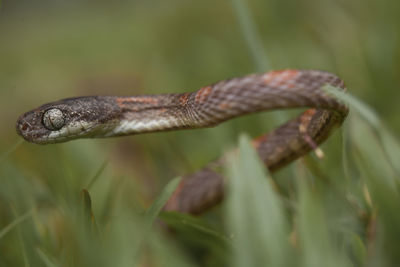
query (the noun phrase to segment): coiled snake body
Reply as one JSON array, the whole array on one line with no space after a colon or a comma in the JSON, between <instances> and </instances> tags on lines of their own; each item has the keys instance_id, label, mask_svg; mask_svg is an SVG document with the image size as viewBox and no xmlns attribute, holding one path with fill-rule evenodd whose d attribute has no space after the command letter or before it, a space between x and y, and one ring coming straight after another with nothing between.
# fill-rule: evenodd
<instances>
[{"instance_id":1,"label":"coiled snake body","mask_svg":"<svg viewBox=\"0 0 400 267\"><path fill-rule=\"evenodd\" d=\"M268 110L307 107L311 108L269 133L254 139L253 144L262 160L271 171L275 171L312 150L326 139L335 127L341 125L349 112L346 106L320 89L327 84L345 89L343 81L333 74L315 70L282 70L224 80L190 93L131 96L127 97L109 96L94 96L70 98L47 104L21 115L17 122L17 132L28 141L41 144L61 142L87 137L108 137L158 131L210 127L232 118L246 114ZM223 195L223 176L214 170L215 162L199 171L184 178L163 209L192 213L200 213L219 202Z\"/></svg>"}]
</instances>

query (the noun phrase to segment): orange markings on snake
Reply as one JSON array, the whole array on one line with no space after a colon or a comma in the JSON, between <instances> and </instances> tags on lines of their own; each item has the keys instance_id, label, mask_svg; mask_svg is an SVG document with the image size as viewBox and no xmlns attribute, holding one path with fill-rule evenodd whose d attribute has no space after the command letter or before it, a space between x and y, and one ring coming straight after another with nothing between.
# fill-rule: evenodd
<instances>
[{"instance_id":1,"label":"orange markings on snake","mask_svg":"<svg viewBox=\"0 0 400 267\"><path fill-rule=\"evenodd\" d=\"M198 102L203 102L211 92L212 88L211 86L207 86L202 88L196 93L195 100Z\"/></svg>"},{"instance_id":2,"label":"orange markings on snake","mask_svg":"<svg viewBox=\"0 0 400 267\"><path fill-rule=\"evenodd\" d=\"M190 93L184 93L179 99L180 103L182 106L186 105L187 101L188 101L188 96L189 98Z\"/></svg>"},{"instance_id":3,"label":"orange markings on snake","mask_svg":"<svg viewBox=\"0 0 400 267\"><path fill-rule=\"evenodd\" d=\"M253 147L256 149L261 145L259 144L266 142L267 140L267 134L263 134L265 135L262 135L258 137L253 139L252 142Z\"/></svg>"},{"instance_id":4,"label":"orange markings on snake","mask_svg":"<svg viewBox=\"0 0 400 267\"><path fill-rule=\"evenodd\" d=\"M230 107L230 103L228 101L224 101L219 104L219 108L224 109L228 109Z\"/></svg>"},{"instance_id":5,"label":"orange markings on snake","mask_svg":"<svg viewBox=\"0 0 400 267\"><path fill-rule=\"evenodd\" d=\"M122 105L126 104L137 103L142 103L157 104L158 102L158 100L151 97L128 97L130 98L122 97L118 97L116 100L118 104Z\"/></svg>"},{"instance_id":6,"label":"orange markings on snake","mask_svg":"<svg viewBox=\"0 0 400 267\"><path fill-rule=\"evenodd\" d=\"M299 127L300 132L305 132L308 127L309 124L312 118L315 114L316 113L316 109L309 109L304 112L303 113L300 117L301 124L300 122Z\"/></svg>"},{"instance_id":7,"label":"orange markings on snake","mask_svg":"<svg viewBox=\"0 0 400 267\"><path fill-rule=\"evenodd\" d=\"M303 115L306 115L307 117L311 117L316 113L316 109L312 108L313 109L309 109L304 112Z\"/></svg>"},{"instance_id":8,"label":"orange markings on snake","mask_svg":"<svg viewBox=\"0 0 400 267\"><path fill-rule=\"evenodd\" d=\"M265 84L270 84L268 83L274 82L278 84L276 85L280 85L283 83L287 83L288 80L292 80L296 78L300 73L298 70L281 70L277 71L273 71L266 73L263 77ZM292 88L294 85L294 84L288 87Z\"/></svg>"}]
</instances>

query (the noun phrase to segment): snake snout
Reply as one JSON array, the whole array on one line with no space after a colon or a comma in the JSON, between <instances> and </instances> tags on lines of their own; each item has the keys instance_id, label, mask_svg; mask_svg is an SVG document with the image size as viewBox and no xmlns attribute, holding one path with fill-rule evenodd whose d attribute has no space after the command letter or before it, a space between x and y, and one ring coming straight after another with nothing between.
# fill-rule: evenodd
<instances>
[{"instance_id":1,"label":"snake snout","mask_svg":"<svg viewBox=\"0 0 400 267\"><path fill-rule=\"evenodd\" d=\"M27 133L31 132L33 129L32 125L25 119L25 113L18 118L18 119L16 123L16 130L19 135L25 138Z\"/></svg>"},{"instance_id":2,"label":"snake snout","mask_svg":"<svg viewBox=\"0 0 400 267\"><path fill-rule=\"evenodd\" d=\"M38 112L31 111L24 114L19 117L16 123L16 132L26 140L31 142L36 138L40 137L42 133L41 132L41 122L40 115L36 113Z\"/></svg>"}]
</instances>

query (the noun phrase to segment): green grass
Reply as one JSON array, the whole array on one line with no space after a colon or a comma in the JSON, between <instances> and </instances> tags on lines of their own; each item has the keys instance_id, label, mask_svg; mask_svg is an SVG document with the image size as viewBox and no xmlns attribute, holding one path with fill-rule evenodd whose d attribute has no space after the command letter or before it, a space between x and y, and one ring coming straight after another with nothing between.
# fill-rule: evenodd
<instances>
[{"instance_id":1,"label":"green grass","mask_svg":"<svg viewBox=\"0 0 400 267\"><path fill-rule=\"evenodd\" d=\"M238 155L231 155L227 166L228 194L223 207L223 226L213 226L203 219L175 213L165 213L156 221L161 208L178 184L179 179L172 180L146 212L137 210L130 203L131 185L125 183L118 194L112 192L106 205L105 216L93 211L93 204L88 191L84 190L81 196L68 203L54 198L51 207L36 204L34 209L18 215L0 230L0 240L3 248L11 245L14 250L15 263L27 266L106 266L131 266L148 262L157 266L197 266L207 264L238 266L355 266L362 266L369 262L376 262L381 266L390 266L398 261L400 219L398 215L399 191L399 175L391 166L393 159L375 134L382 135L384 130L372 129L373 124L355 117L351 119L355 131L362 131L364 140L356 141L351 134L348 161L354 163L348 172L358 172L344 178L349 187L339 188L333 180L337 178L325 173L325 178L312 171L318 162L313 161L298 165L295 187L290 194L285 194L279 189L258 158L246 135L240 138ZM23 201L30 189L18 184L14 202ZM162 221L176 232L166 236L160 226ZM359 146L359 142L368 143L369 147ZM351 184L357 184L358 188L353 192ZM351 97L350 106L355 101ZM12 170L8 177L14 175Z\"/></svg>"},{"instance_id":2,"label":"green grass","mask_svg":"<svg viewBox=\"0 0 400 267\"><path fill-rule=\"evenodd\" d=\"M400 185L399 105L400 89L398 56L400 52L397 30L400 26L399 5L397 0L312 1L244 0L187 2L182 0L120 1L111 7L108 1L85 2L77 1L60 2L40 0L31 5L25 1L0 1L0 118L3 125L0 136L0 266L286 266L396 266L400 260ZM312 154L271 175L260 162L249 143L250 138L275 127L275 116L280 121L281 113L256 115L228 122L213 129L165 133L104 140L82 140L58 145L40 146L29 144L16 137L14 123L19 114L44 102L72 95L161 93L189 91L220 79L248 73L289 67L324 69L336 73L345 80L349 94L335 94L335 90L326 89L351 107L350 114L343 126L322 146L326 158L320 159ZM199 217L160 210L180 180L171 178L192 172L236 145L239 153L230 156L225 169L227 196L222 204Z\"/></svg>"}]
</instances>

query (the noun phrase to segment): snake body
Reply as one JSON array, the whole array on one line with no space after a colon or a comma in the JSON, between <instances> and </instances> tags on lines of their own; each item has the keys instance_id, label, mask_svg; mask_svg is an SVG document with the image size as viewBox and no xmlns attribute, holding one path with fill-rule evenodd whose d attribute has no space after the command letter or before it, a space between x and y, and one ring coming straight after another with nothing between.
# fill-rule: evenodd
<instances>
[{"instance_id":1,"label":"snake body","mask_svg":"<svg viewBox=\"0 0 400 267\"><path fill-rule=\"evenodd\" d=\"M326 84L345 89L343 81L333 74L316 70L283 70L259 74L253 74L242 77L225 80L201 88L194 92L188 93L130 96L91 96L70 98L43 105L20 116L17 122L17 132L29 142L43 144L61 142L87 137L109 137L159 131L211 127L232 118L251 113L270 110L305 107L310 108L297 117L291 120L269 133L256 138L253 143L261 159L271 171L275 171L314 149L328 137L334 128L341 125L348 113L348 108L321 89ZM222 199L224 178L214 168L222 163L218 161L209 164L201 170L184 178L163 209L198 214L213 206Z\"/></svg>"}]
</instances>

